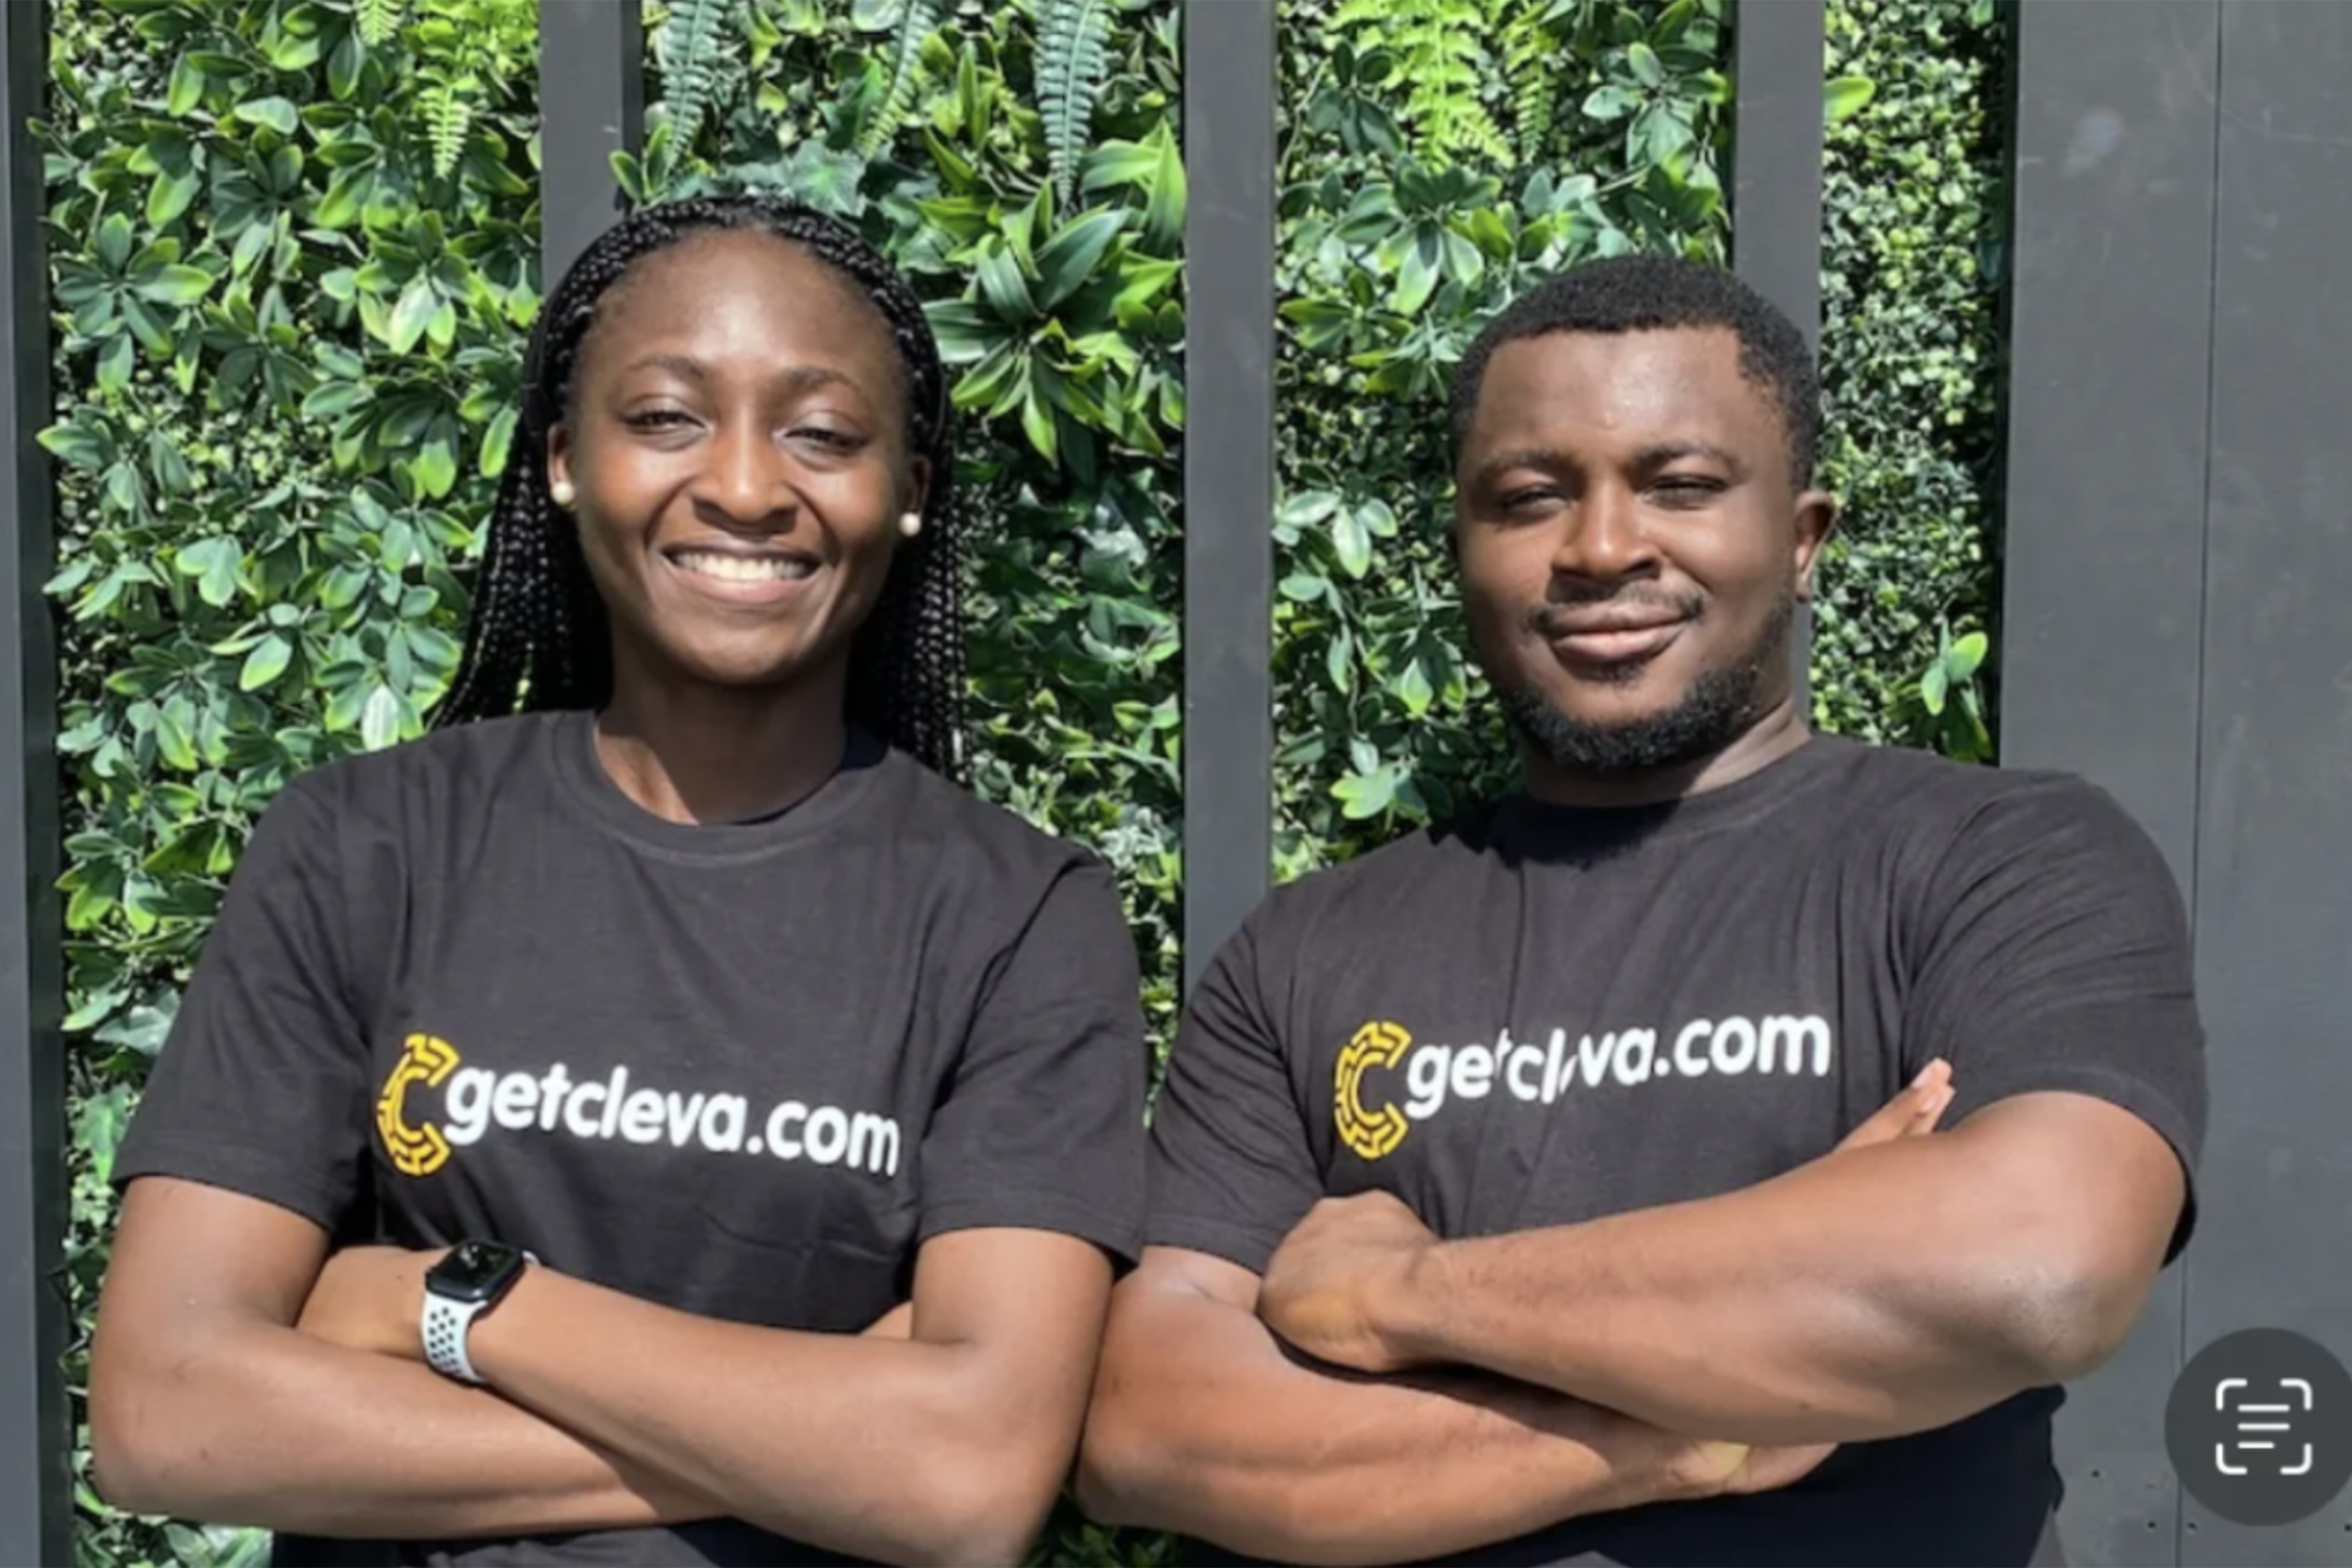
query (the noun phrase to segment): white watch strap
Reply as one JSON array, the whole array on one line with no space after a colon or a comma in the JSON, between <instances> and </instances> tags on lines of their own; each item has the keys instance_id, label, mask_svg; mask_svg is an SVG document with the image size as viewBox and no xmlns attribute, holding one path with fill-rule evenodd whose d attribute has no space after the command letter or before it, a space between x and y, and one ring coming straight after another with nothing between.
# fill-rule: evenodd
<instances>
[{"instance_id":1,"label":"white watch strap","mask_svg":"<svg viewBox=\"0 0 2352 1568\"><path fill-rule=\"evenodd\" d=\"M436 1372L470 1384L481 1384L484 1381L476 1372L467 1355L467 1342L471 1322L483 1310L486 1302L460 1303L426 1291L420 1329L427 1362Z\"/></svg>"}]
</instances>

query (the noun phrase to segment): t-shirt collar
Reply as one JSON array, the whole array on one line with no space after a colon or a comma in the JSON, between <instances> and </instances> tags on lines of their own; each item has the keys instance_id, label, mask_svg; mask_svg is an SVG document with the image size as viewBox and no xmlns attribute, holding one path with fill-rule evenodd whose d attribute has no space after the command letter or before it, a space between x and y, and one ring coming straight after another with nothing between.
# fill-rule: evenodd
<instances>
[{"instance_id":1,"label":"t-shirt collar","mask_svg":"<svg viewBox=\"0 0 2352 1568\"><path fill-rule=\"evenodd\" d=\"M807 797L784 810L747 822L726 824L677 823L646 810L627 795L605 770L595 751L595 714L585 710L551 714L545 737L551 767L571 800L602 830L668 855L710 859L729 859L762 855L799 843L838 823L866 801L895 758L886 743L867 731L851 727L840 768Z\"/></svg>"}]
</instances>

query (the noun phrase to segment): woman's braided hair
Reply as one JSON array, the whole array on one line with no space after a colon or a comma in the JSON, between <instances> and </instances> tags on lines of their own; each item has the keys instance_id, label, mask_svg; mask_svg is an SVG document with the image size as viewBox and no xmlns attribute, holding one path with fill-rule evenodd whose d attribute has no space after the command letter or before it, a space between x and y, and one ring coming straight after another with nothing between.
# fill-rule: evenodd
<instances>
[{"instance_id":1,"label":"woman's braided hair","mask_svg":"<svg viewBox=\"0 0 2352 1568\"><path fill-rule=\"evenodd\" d=\"M904 372L909 452L929 458L930 476L921 533L898 544L879 601L855 636L847 676L846 717L951 779L963 780L961 706L964 669L959 553L964 519L954 484L953 437L947 376L921 304L896 270L850 229L807 207L771 196L756 195L679 201L645 209L622 221L589 247L552 293L532 334L525 372L521 428L499 483L460 668L434 721L442 727L526 710L602 708L611 699L613 676L610 625L570 518L551 500L545 463L547 432L564 416L582 346L603 300L637 261L703 231L757 231L797 246L859 287L887 321Z\"/></svg>"}]
</instances>

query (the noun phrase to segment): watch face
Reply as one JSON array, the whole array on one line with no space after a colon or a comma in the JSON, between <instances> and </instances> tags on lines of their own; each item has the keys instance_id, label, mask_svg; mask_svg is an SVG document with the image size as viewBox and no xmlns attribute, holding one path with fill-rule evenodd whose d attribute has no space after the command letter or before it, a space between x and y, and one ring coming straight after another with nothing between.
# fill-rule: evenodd
<instances>
[{"instance_id":1,"label":"watch face","mask_svg":"<svg viewBox=\"0 0 2352 1568\"><path fill-rule=\"evenodd\" d=\"M520 1273L524 1262L523 1253L515 1248L487 1242L468 1241L455 1247L427 1273L427 1285L434 1294L466 1304L491 1300Z\"/></svg>"}]
</instances>

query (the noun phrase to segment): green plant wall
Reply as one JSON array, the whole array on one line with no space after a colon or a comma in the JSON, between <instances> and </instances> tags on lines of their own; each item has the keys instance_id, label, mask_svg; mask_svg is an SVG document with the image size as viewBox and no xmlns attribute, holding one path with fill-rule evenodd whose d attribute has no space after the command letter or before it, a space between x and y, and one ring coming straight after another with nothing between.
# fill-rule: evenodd
<instances>
[{"instance_id":1,"label":"green plant wall","mask_svg":"<svg viewBox=\"0 0 2352 1568\"><path fill-rule=\"evenodd\" d=\"M1825 141L1822 365L1826 420L1822 481L1843 500L1843 522L1820 569L1812 663L1814 717L1825 729L1990 761L1993 746L1987 640L1993 628L1995 468L2001 442L2000 295L2008 257L2008 204L2001 98L2008 23L1991 0L1831 0L1827 16L1830 114Z\"/></svg>"},{"instance_id":2,"label":"green plant wall","mask_svg":"<svg viewBox=\"0 0 2352 1568\"><path fill-rule=\"evenodd\" d=\"M337 755L415 735L457 658L467 567L510 434L521 339L537 309L536 17L532 0L366 0L352 5L227 0L55 0L47 145L58 422L42 440L58 460L60 691L74 1151L68 1279L80 1325L68 1373L76 1389L113 1204L105 1185L115 1144L236 858L259 811L288 776ZM79 1552L90 1563L257 1562L257 1534L132 1521L104 1505L83 1483Z\"/></svg>"}]
</instances>

